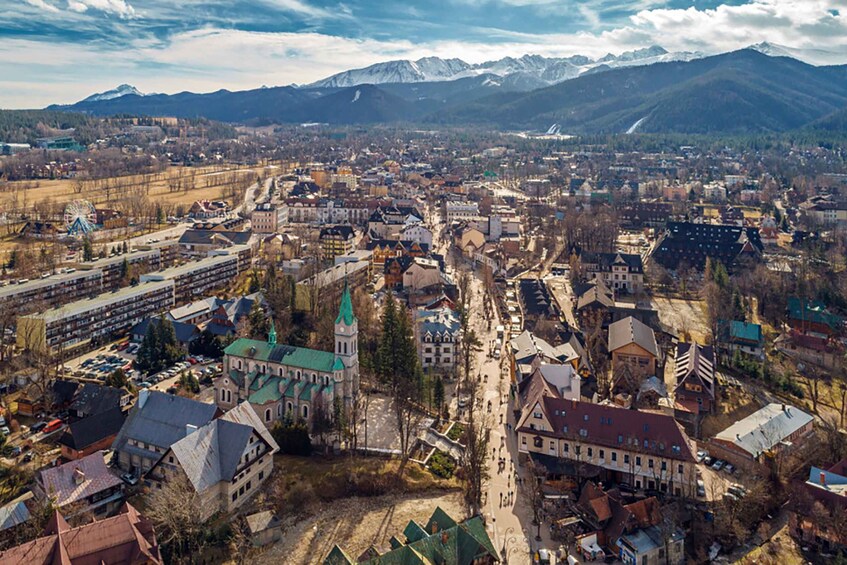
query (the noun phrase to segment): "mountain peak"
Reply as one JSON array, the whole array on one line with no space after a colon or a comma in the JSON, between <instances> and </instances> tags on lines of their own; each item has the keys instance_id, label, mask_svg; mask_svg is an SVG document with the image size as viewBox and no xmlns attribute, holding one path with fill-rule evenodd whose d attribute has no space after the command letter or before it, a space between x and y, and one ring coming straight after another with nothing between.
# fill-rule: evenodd
<instances>
[{"instance_id":1,"label":"mountain peak","mask_svg":"<svg viewBox=\"0 0 847 565\"><path fill-rule=\"evenodd\" d=\"M81 102L89 102L110 100L124 96L129 95L145 96L145 94L141 93L138 89L131 85L127 84L121 84L115 88L101 93L94 94L82 100Z\"/></svg>"}]
</instances>

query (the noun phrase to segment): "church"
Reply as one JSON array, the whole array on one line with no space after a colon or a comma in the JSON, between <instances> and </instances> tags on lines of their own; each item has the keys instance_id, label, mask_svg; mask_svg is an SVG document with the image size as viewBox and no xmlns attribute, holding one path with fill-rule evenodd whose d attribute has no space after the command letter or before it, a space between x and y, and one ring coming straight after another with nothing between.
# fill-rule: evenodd
<instances>
[{"instance_id":1,"label":"church","mask_svg":"<svg viewBox=\"0 0 847 565\"><path fill-rule=\"evenodd\" d=\"M216 380L215 399L218 407L226 411L245 401L249 403L267 426L289 414L296 419L301 417L311 425L316 408L321 404L331 414L336 397L340 400L347 411L351 408L359 389L358 321L354 314L349 288L345 281L338 315L334 321L335 351L331 352L277 344L275 328L271 327L267 341L239 338L226 348L223 365L223 375Z\"/></svg>"}]
</instances>

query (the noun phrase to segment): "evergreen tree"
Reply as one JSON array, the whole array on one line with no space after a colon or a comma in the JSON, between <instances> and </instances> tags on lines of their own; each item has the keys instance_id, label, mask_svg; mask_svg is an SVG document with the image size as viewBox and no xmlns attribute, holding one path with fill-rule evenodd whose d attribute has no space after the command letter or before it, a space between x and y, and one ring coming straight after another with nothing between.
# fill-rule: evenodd
<instances>
[{"instance_id":1,"label":"evergreen tree","mask_svg":"<svg viewBox=\"0 0 847 565\"><path fill-rule=\"evenodd\" d=\"M122 368L119 368L106 377L105 385L117 388L123 388L127 386L129 382Z\"/></svg>"},{"instance_id":2,"label":"evergreen tree","mask_svg":"<svg viewBox=\"0 0 847 565\"><path fill-rule=\"evenodd\" d=\"M159 341L159 334L152 319L148 326L143 339L136 356L135 365L138 370L148 374L156 370L157 363L156 359L160 350Z\"/></svg>"},{"instance_id":3,"label":"evergreen tree","mask_svg":"<svg viewBox=\"0 0 847 565\"><path fill-rule=\"evenodd\" d=\"M83 261L93 261L94 255L92 244L90 238L86 236L83 241L83 250L82 248L83 256Z\"/></svg>"},{"instance_id":4,"label":"evergreen tree","mask_svg":"<svg viewBox=\"0 0 847 565\"><path fill-rule=\"evenodd\" d=\"M434 387L433 392L434 402L438 410L439 415L441 415L443 411L443 408L445 392L443 380L441 376L437 376L434 383Z\"/></svg>"},{"instance_id":5,"label":"evergreen tree","mask_svg":"<svg viewBox=\"0 0 847 565\"><path fill-rule=\"evenodd\" d=\"M249 334L252 339L262 340L267 338L267 335L270 330L270 323L265 313L259 304L259 300L255 300L248 315L247 321Z\"/></svg>"}]
</instances>

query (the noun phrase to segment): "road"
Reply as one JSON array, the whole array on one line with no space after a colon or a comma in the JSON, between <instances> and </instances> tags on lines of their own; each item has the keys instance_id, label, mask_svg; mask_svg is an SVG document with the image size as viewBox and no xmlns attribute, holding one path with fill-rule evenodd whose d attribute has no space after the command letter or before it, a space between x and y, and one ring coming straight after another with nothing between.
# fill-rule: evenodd
<instances>
[{"instance_id":1,"label":"road","mask_svg":"<svg viewBox=\"0 0 847 565\"><path fill-rule=\"evenodd\" d=\"M523 471L518 465L517 441L514 432L508 432L506 428L507 422L514 430L514 423L509 402L510 376L501 350L500 360L493 358L491 344L496 341L496 326L501 324L496 307L489 308L492 318L487 320L483 314L484 286L480 273L473 272L470 308L474 313L472 325L483 346L476 359L475 371L482 380L477 413L483 415L490 428L489 444L492 454L488 460L489 478L485 490L483 511L492 540L498 550L506 555L508 563L520 565L531 563L530 552L542 547L553 548L546 526L541 528L542 542L535 542L535 527L531 524L532 514L525 497L516 486L515 471L522 475ZM462 260L457 261L448 251L447 242L440 239L441 221L436 214L431 213L430 217L436 236L433 247L445 255L447 261L456 272L471 269ZM451 402L451 413L457 413L458 407L454 398ZM500 465L501 457L505 462L501 472Z\"/></svg>"}]
</instances>

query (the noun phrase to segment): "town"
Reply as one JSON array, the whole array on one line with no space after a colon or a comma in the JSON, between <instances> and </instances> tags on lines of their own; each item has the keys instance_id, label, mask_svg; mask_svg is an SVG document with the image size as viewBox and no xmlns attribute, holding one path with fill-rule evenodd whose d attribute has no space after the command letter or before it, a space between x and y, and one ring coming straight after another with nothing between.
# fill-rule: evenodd
<instances>
[{"instance_id":1,"label":"town","mask_svg":"<svg viewBox=\"0 0 847 565\"><path fill-rule=\"evenodd\" d=\"M103 118L96 139L87 139L87 122L26 144L0 141L0 200L2 215L0 302L0 563L127 563L520 564L843 563L847 555L847 171L843 149L794 141L759 145L714 139L523 136L472 129L415 130L314 125L239 129L205 120Z\"/></svg>"}]
</instances>

